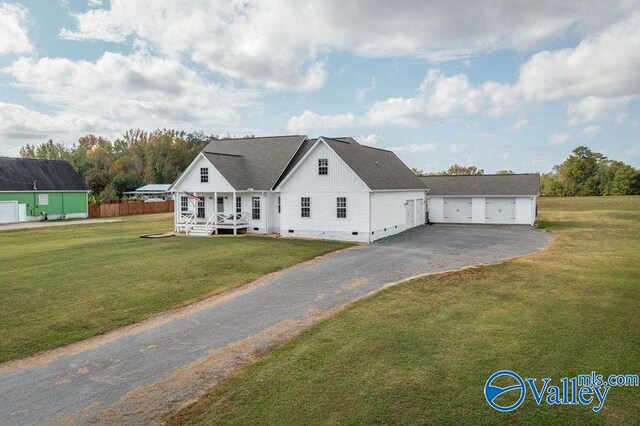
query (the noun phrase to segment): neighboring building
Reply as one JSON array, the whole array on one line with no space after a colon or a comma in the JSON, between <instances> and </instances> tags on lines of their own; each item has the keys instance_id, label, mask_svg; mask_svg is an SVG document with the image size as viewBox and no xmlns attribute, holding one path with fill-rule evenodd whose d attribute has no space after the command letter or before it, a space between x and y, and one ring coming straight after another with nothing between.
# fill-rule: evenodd
<instances>
[{"instance_id":1,"label":"neighboring building","mask_svg":"<svg viewBox=\"0 0 640 426\"><path fill-rule=\"evenodd\" d=\"M224 229L261 233L278 233L285 237L304 237L369 242L424 224L424 185L393 152L362 145L351 138L326 138L310 139L302 135L287 136L215 140L209 143L171 187L171 192L175 194L175 222L177 231L195 235L206 235Z\"/></svg>"},{"instance_id":2,"label":"neighboring building","mask_svg":"<svg viewBox=\"0 0 640 426\"><path fill-rule=\"evenodd\" d=\"M136 197L144 199L159 199L166 200L173 199L169 191L171 184L149 184L138 188L133 191L124 192L123 195L131 197Z\"/></svg>"},{"instance_id":3,"label":"neighboring building","mask_svg":"<svg viewBox=\"0 0 640 426\"><path fill-rule=\"evenodd\" d=\"M0 157L0 223L5 223L35 220L40 220L46 215L49 219L72 218L86 218L88 210L88 189L84 181L68 162L59 160L47 160Z\"/></svg>"},{"instance_id":4,"label":"neighboring building","mask_svg":"<svg viewBox=\"0 0 640 426\"><path fill-rule=\"evenodd\" d=\"M536 201L539 194L539 174L500 174L498 175L433 175L419 177L427 187L428 213L429 221L435 223L477 223L500 224L524 224L533 225L537 214Z\"/></svg>"}]
</instances>

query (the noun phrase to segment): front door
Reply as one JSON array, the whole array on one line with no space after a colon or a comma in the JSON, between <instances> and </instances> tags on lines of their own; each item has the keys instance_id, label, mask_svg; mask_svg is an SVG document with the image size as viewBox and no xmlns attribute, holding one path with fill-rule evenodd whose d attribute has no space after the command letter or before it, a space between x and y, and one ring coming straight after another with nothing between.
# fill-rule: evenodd
<instances>
[{"instance_id":1,"label":"front door","mask_svg":"<svg viewBox=\"0 0 640 426\"><path fill-rule=\"evenodd\" d=\"M223 213L224 211L224 197L219 197L221 196L217 197L217 212L219 213Z\"/></svg>"}]
</instances>

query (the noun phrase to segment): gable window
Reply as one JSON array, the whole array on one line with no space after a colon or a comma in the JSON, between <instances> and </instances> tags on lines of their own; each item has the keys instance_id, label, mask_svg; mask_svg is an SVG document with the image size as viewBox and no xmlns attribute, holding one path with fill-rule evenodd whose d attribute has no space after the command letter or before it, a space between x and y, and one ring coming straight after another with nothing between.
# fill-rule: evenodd
<instances>
[{"instance_id":1,"label":"gable window","mask_svg":"<svg viewBox=\"0 0 640 426\"><path fill-rule=\"evenodd\" d=\"M318 160L318 171L319 175L328 175L328 159L324 158L322 158Z\"/></svg>"},{"instance_id":2,"label":"gable window","mask_svg":"<svg viewBox=\"0 0 640 426\"><path fill-rule=\"evenodd\" d=\"M347 202L346 197L337 197L337 218L346 218L347 216Z\"/></svg>"},{"instance_id":3,"label":"gable window","mask_svg":"<svg viewBox=\"0 0 640 426\"><path fill-rule=\"evenodd\" d=\"M278 196L278 200L277 209L278 213L281 213L281 198L282 197Z\"/></svg>"},{"instance_id":4,"label":"gable window","mask_svg":"<svg viewBox=\"0 0 640 426\"><path fill-rule=\"evenodd\" d=\"M181 211L183 212L187 212L189 209L189 204L188 197L186 196L181 196Z\"/></svg>"},{"instance_id":5,"label":"gable window","mask_svg":"<svg viewBox=\"0 0 640 426\"><path fill-rule=\"evenodd\" d=\"M197 217L200 218L205 218L205 204L204 197L201 197L197 204Z\"/></svg>"},{"instance_id":6,"label":"gable window","mask_svg":"<svg viewBox=\"0 0 640 426\"><path fill-rule=\"evenodd\" d=\"M49 201L48 194L39 194L38 199L38 204L41 206L50 204L49 203Z\"/></svg>"},{"instance_id":7,"label":"gable window","mask_svg":"<svg viewBox=\"0 0 640 426\"><path fill-rule=\"evenodd\" d=\"M255 220L260 220L260 197L252 197L252 219Z\"/></svg>"},{"instance_id":8,"label":"gable window","mask_svg":"<svg viewBox=\"0 0 640 426\"><path fill-rule=\"evenodd\" d=\"M310 216L310 197L301 197L301 217L305 218L309 218Z\"/></svg>"},{"instance_id":9,"label":"gable window","mask_svg":"<svg viewBox=\"0 0 640 426\"><path fill-rule=\"evenodd\" d=\"M241 197L237 197L236 200L236 213L241 213L242 211L242 199Z\"/></svg>"},{"instance_id":10,"label":"gable window","mask_svg":"<svg viewBox=\"0 0 640 426\"><path fill-rule=\"evenodd\" d=\"M209 169L206 167L202 167L204 168L200 168L200 179L201 183L208 183L209 181Z\"/></svg>"}]
</instances>

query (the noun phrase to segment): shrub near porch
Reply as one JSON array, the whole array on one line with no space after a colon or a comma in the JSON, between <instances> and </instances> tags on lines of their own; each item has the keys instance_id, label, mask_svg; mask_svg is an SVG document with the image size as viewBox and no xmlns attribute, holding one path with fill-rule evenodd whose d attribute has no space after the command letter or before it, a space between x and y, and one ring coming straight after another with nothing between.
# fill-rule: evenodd
<instances>
[{"instance_id":1,"label":"shrub near porch","mask_svg":"<svg viewBox=\"0 0 640 426\"><path fill-rule=\"evenodd\" d=\"M265 237L240 237L140 239L140 235L168 231L173 227L171 214L128 217L119 223L58 227L0 232L0 361L21 357L93 336L142 319L150 315L192 302L233 287L253 281L260 276L331 251L346 247L345 243L326 241L284 240Z\"/></svg>"}]
</instances>

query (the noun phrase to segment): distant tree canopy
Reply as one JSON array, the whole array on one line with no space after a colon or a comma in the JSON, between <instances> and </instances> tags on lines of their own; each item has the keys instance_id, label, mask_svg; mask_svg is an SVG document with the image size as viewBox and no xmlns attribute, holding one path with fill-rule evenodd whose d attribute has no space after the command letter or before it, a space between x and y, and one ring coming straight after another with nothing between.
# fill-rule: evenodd
<instances>
[{"instance_id":1,"label":"distant tree canopy","mask_svg":"<svg viewBox=\"0 0 640 426\"><path fill-rule=\"evenodd\" d=\"M514 172L510 169L502 169L497 171L496 174L514 174Z\"/></svg>"},{"instance_id":2,"label":"distant tree canopy","mask_svg":"<svg viewBox=\"0 0 640 426\"><path fill-rule=\"evenodd\" d=\"M583 146L578 146L564 162L559 165L554 166L552 172L541 175L540 186L541 195L547 196L635 195L640 193L640 170L628 165L623 162L609 159L603 155Z\"/></svg>"},{"instance_id":3,"label":"distant tree canopy","mask_svg":"<svg viewBox=\"0 0 640 426\"><path fill-rule=\"evenodd\" d=\"M442 174L455 175L483 175L485 170L480 169L475 166L463 166L456 164L450 166L446 171L440 173Z\"/></svg>"},{"instance_id":4,"label":"distant tree canopy","mask_svg":"<svg viewBox=\"0 0 640 426\"><path fill-rule=\"evenodd\" d=\"M69 161L85 180L97 201L117 199L122 196L123 192L132 190L144 184L153 183L172 183L191 162L211 139L218 139L215 135L206 135L202 133L189 133L173 130L163 129L150 132L139 130L130 130L114 141L90 134L82 137L70 148L51 140L39 145L27 144L20 149L20 156L25 158L61 159Z\"/></svg>"}]
</instances>

